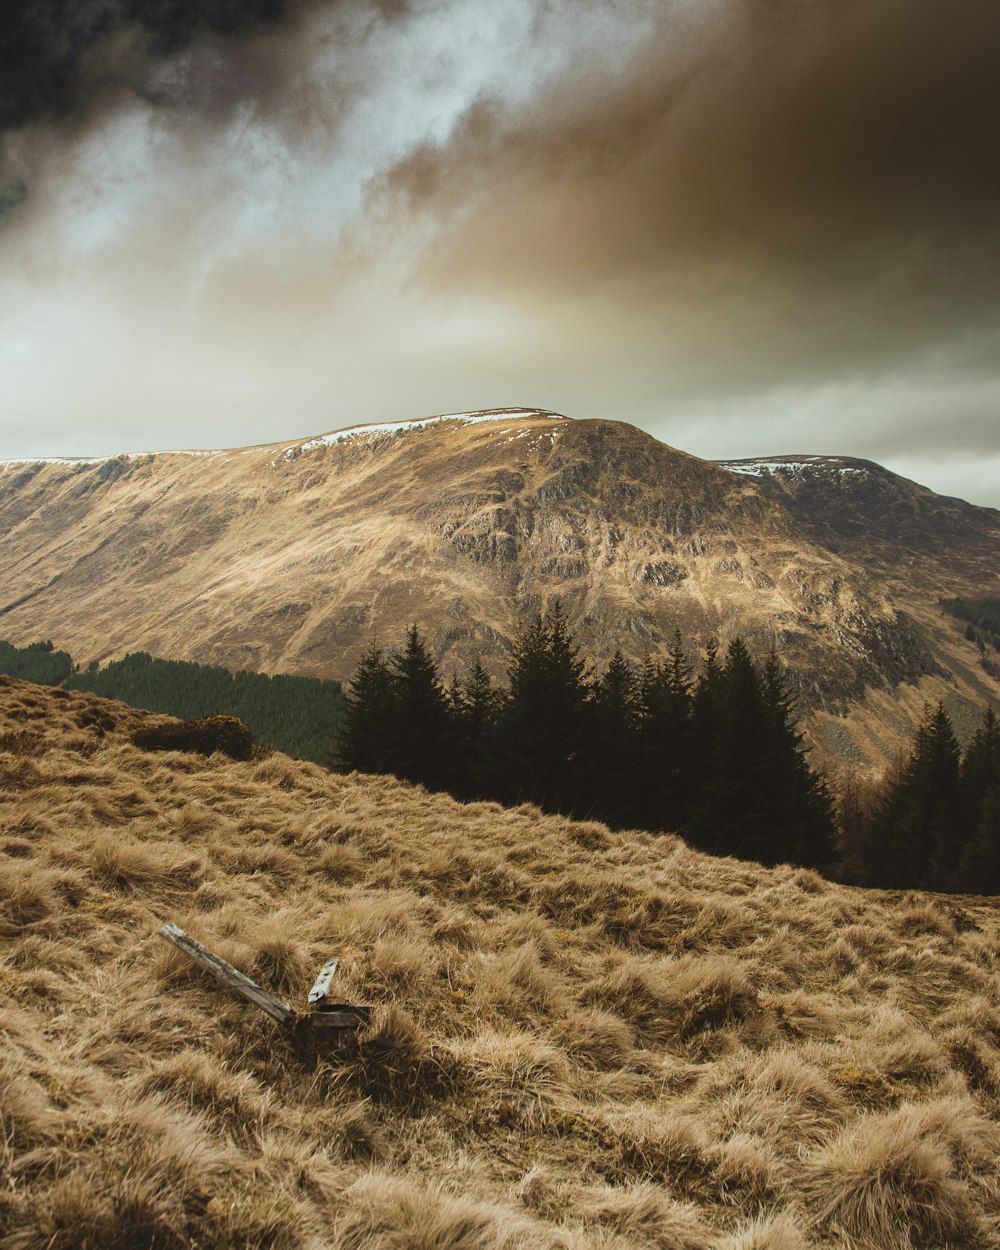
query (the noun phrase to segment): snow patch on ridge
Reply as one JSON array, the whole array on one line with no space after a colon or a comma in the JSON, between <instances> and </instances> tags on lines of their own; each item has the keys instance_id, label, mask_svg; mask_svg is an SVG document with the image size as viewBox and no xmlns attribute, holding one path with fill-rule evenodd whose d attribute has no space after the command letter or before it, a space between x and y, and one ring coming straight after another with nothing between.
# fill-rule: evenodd
<instances>
[{"instance_id":1,"label":"snow patch on ridge","mask_svg":"<svg viewBox=\"0 0 1000 1250\"><path fill-rule=\"evenodd\" d=\"M806 455L794 458L727 461L715 461L719 467L736 474L760 478L767 476L773 476L779 472L793 477L808 469L821 469L839 476L866 476L866 470L855 466L838 464L834 458L818 455Z\"/></svg>"},{"instance_id":2,"label":"snow patch on ridge","mask_svg":"<svg viewBox=\"0 0 1000 1250\"><path fill-rule=\"evenodd\" d=\"M448 414L443 414L425 418L392 423L380 423L348 427L295 444L286 449L284 454L286 459L316 447L337 445L358 437L380 436L420 429L445 422L458 421L466 425L503 421L527 417L536 417L557 420L569 420L564 415L545 410L518 408L507 408Z\"/></svg>"},{"instance_id":3,"label":"snow patch on ridge","mask_svg":"<svg viewBox=\"0 0 1000 1250\"><path fill-rule=\"evenodd\" d=\"M388 435L450 421L458 421L470 425L529 417L546 418L556 421L570 420L563 415L547 410L527 408L503 408L442 415L393 423L381 423L348 427L326 434L288 445L280 458L291 459L303 452L316 447L340 444L357 437ZM48 456L24 457L0 460L0 473L21 466L46 465L91 466L104 464L111 460L133 461L150 459L156 456L177 455L199 458L231 457L235 455L248 455L260 450L259 445L237 450L231 449L214 449L198 450L184 449L153 452L131 452L101 457L60 457Z\"/></svg>"},{"instance_id":4,"label":"snow patch on ridge","mask_svg":"<svg viewBox=\"0 0 1000 1250\"><path fill-rule=\"evenodd\" d=\"M383 437L420 429L447 422L459 422L465 425L515 420L526 417L544 418L556 421L565 421L570 419L560 414L546 410L522 408L504 408L460 413L436 415L431 417L397 422L371 424L349 427L287 446L281 456L271 463L276 466L278 459L293 460L304 452L320 447L341 445L356 438Z\"/></svg>"},{"instance_id":5,"label":"snow patch on ridge","mask_svg":"<svg viewBox=\"0 0 1000 1250\"><path fill-rule=\"evenodd\" d=\"M46 465L89 466L101 465L113 461L131 461L150 460L157 456L172 455L179 455L199 458L220 456L227 453L221 450L180 450L152 452L129 452L100 457L64 457L46 456L24 457L0 460L0 472L6 473L8 469L24 466Z\"/></svg>"}]
</instances>

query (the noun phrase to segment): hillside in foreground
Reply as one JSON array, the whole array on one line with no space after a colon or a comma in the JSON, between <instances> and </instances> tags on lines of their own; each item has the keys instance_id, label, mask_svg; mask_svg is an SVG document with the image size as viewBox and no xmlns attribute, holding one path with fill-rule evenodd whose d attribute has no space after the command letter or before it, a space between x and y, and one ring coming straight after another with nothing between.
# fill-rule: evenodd
<instances>
[{"instance_id":1,"label":"hillside in foreground","mask_svg":"<svg viewBox=\"0 0 1000 1250\"><path fill-rule=\"evenodd\" d=\"M219 756L143 752L128 735L154 718L92 697L0 678L0 1247L6 1250L184 1247L333 1247L337 1250L625 1250L737 1250L997 1248L1000 1211L1000 911L987 899L854 891L807 872L706 858L677 841L486 804L462 805L385 778L341 777L276 754L241 764ZM370 1028L322 1053L294 1047L265 1015L226 994L155 936L171 920L298 1007L327 955L340 948L343 999L377 1006Z\"/></svg>"}]
</instances>

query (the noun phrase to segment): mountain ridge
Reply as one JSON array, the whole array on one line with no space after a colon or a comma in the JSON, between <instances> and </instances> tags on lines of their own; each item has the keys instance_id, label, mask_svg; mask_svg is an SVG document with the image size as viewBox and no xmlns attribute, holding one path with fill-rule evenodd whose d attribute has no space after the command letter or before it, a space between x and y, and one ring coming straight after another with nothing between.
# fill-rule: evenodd
<instances>
[{"instance_id":1,"label":"mountain ridge","mask_svg":"<svg viewBox=\"0 0 1000 1250\"><path fill-rule=\"evenodd\" d=\"M518 626L560 598L586 655L601 665L618 646L635 660L662 650L679 627L693 648L740 634L759 653L774 645L785 659L816 744L831 757L884 765L928 698L946 698L959 724L999 690L974 651L936 607L940 597L996 592L1000 513L941 497L886 470L844 473L819 456L712 462L682 452L623 422L573 419L541 409L484 409L214 452L133 453L104 460L8 462L0 466L0 523L6 536L0 568L0 630L19 642L50 635L82 660L108 659L134 649L232 667L346 678L374 633L391 643L412 620L422 624L446 673L478 657L502 674ZM873 724L893 725L880 746ZM841 468L864 463L833 457Z\"/></svg>"}]
</instances>

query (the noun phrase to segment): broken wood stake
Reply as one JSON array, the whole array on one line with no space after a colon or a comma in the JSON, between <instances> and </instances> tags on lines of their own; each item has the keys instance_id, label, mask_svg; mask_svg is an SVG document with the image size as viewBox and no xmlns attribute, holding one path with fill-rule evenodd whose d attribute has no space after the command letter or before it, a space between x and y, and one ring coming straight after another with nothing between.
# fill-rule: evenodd
<instances>
[{"instance_id":1,"label":"broken wood stake","mask_svg":"<svg viewBox=\"0 0 1000 1250\"><path fill-rule=\"evenodd\" d=\"M339 965L339 955L332 957L319 972L308 999L315 1009L302 1015L258 985L243 973L209 950L173 923L162 926L157 935L181 951L233 991L256 1005L281 1024L293 1030L357 1028L369 1022L372 1011L370 1007L326 1002L330 985Z\"/></svg>"},{"instance_id":2,"label":"broken wood stake","mask_svg":"<svg viewBox=\"0 0 1000 1250\"><path fill-rule=\"evenodd\" d=\"M333 978L339 966L340 958L339 954L332 957L321 969L308 996L308 1003L318 1003L326 998Z\"/></svg>"},{"instance_id":3,"label":"broken wood stake","mask_svg":"<svg viewBox=\"0 0 1000 1250\"><path fill-rule=\"evenodd\" d=\"M297 1014L291 1007L260 987L247 976L210 951L175 924L167 924L160 929L158 935L179 949L200 966L211 973L231 990L252 1002L281 1024L288 1026L295 1020Z\"/></svg>"}]
</instances>

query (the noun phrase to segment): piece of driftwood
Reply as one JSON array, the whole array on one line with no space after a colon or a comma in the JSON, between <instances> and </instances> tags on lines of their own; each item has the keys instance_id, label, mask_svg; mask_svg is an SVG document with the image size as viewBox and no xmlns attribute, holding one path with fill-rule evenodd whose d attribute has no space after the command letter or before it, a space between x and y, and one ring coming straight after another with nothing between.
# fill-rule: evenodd
<instances>
[{"instance_id":1,"label":"piece of driftwood","mask_svg":"<svg viewBox=\"0 0 1000 1250\"><path fill-rule=\"evenodd\" d=\"M298 1034L302 1031L356 1028L368 1023L371 1017L371 1007L327 1002L330 985L339 965L339 955L332 958L321 969L307 999L314 1009L300 1015L290 1006L259 986L243 973L209 950L175 924L166 924L158 931L158 935L181 951L233 991L253 1003L282 1025Z\"/></svg>"}]
</instances>

